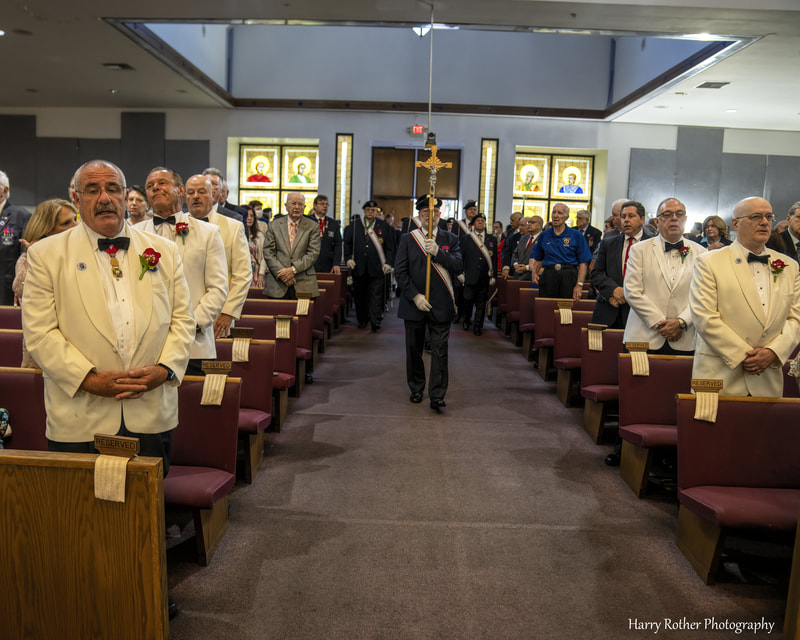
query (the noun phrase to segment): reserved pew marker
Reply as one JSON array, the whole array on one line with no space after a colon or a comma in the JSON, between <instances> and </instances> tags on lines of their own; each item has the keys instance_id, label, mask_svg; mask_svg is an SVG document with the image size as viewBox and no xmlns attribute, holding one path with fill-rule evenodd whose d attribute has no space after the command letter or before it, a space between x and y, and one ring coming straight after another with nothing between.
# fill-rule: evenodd
<instances>
[{"instance_id":1,"label":"reserved pew marker","mask_svg":"<svg viewBox=\"0 0 800 640\"><path fill-rule=\"evenodd\" d=\"M201 401L200 405L209 405L220 406L223 399L226 381L233 364L229 361L203 361L201 366L205 376Z\"/></svg>"},{"instance_id":2,"label":"reserved pew marker","mask_svg":"<svg viewBox=\"0 0 800 640\"><path fill-rule=\"evenodd\" d=\"M249 362L249 354L250 346L253 335L254 329L249 327L243 327L241 328L233 328L230 333L233 340L232 347L232 362Z\"/></svg>"},{"instance_id":3,"label":"reserved pew marker","mask_svg":"<svg viewBox=\"0 0 800 640\"><path fill-rule=\"evenodd\" d=\"M96 499L117 502L125 502L126 470L128 461L139 453L139 439L112 435L96 434L94 439L95 447L101 453L96 460L94 478Z\"/></svg>"},{"instance_id":4,"label":"reserved pew marker","mask_svg":"<svg viewBox=\"0 0 800 640\"><path fill-rule=\"evenodd\" d=\"M601 324L590 323L587 325L588 335L588 350L601 352L603 349L603 331L608 328L607 325Z\"/></svg>"},{"instance_id":5,"label":"reserved pew marker","mask_svg":"<svg viewBox=\"0 0 800 640\"><path fill-rule=\"evenodd\" d=\"M723 381L718 379L691 379L691 387L696 395L696 407L694 419L700 421L704 421L714 423L717 417L719 393L723 386Z\"/></svg>"},{"instance_id":6,"label":"reserved pew marker","mask_svg":"<svg viewBox=\"0 0 800 640\"><path fill-rule=\"evenodd\" d=\"M650 376L649 365L649 361L647 355L647 349L649 349L649 343L645 342L626 342L625 346L631 356L632 368L632 375L637 376Z\"/></svg>"}]
</instances>

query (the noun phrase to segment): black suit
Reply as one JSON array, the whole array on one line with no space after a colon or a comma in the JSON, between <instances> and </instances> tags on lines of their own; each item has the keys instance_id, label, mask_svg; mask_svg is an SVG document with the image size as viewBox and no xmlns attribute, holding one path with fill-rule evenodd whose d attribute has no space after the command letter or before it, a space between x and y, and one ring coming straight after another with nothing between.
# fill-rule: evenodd
<instances>
[{"instance_id":1,"label":"black suit","mask_svg":"<svg viewBox=\"0 0 800 640\"><path fill-rule=\"evenodd\" d=\"M315 271L318 273L331 273L333 266L339 266L342 262L342 239L339 222L330 216L326 216L321 235L321 248L319 256L315 265ZM312 214L307 216L319 225L320 223L316 216Z\"/></svg>"},{"instance_id":2,"label":"black suit","mask_svg":"<svg viewBox=\"0 0 800 640\"><path fill-rule=\"evenodd\" d=\"M355 267L352 271L354 298L358 323L362 328L369 321L374 329L379 328L383 317L384 299L386 279L377 249L365 230L364 221L358 217L345 229L344 240L345 259L354 259ZM385 221L375 218L373 229L380 242L384 255L386 264L391 265L394 261L395 251L393 230Z\"/></svg>"},{"instance_id":3,"label":"black suit","mask_svg":"<svg viewBox=\"0 0 800 640\"><path fill-rule=\"evenodd\" d=\"M431 354L431 370L429 384L429 398L434 399L444 399L448 384L448 343L451 322L455 315L454 298L439 274L433 268L434 263L447 271L452 281L464 269L458 238L450 232L439 230L436 236L436 242L439 247L437 254L431 259L430 298L431 310L426 312L420 311L413 301L417 294L425 294L427 255L418 243L416 234L404 234L398 247L395 264L395 275L402 294L399 303L398 316L405 320L407 382L412 393L421 393L425 386L425 371L422 358L426 325L429 330Z\"/></svg>"},{"instance_id":4,"label":"black suit","mask_svg":"<svg viewBox=\"0 0 800 640\"><path fill-rule=\"evenodd\" d=\"M541 231L529 246L527 245L532 235L528 234L521 237L511 257L510 271L511 279L521 281L532 281L532 274L529 270L518 274L514 268L514 263L528 266L531 254L538 241Z\"/></svg>"},{"instance_id":5,"label":"black suit","mask_svg":"<svg viewBox=\"0 0 800 640\"><path fill-rule=\"evenodd\" d=\"M594 253L595 249L599 244L602 238L602 232L598 229L589 224L583 231L582 233L587 242L590 250Z\"/></svg>"},{"instance_id":6,"label":"black suit","mask_svg":"<svg viewBox=\"0 0 800 640\"><path fill-rule=\"evenodd\" d=\"M471 237L465 234L461 242L464 268L464 285L463 300L464 308L462 314L466 327L472 320L473 305L475 312L474 324L475 328L482 328L486 312L486 305L488 298L489 283L491 278L496 278L497 239L492 235L484 235L484 246L489 252L491 259L488 264L485 257Z\"/></svg>"},{"instance_id":7,"label":"black suit","mask_svg":"<svg viewBox=\"0 0 800 640\"><path fill-rule=\"evenodd\" d=\"M512 235L507 236L502 253L502 268L509 267L509 270L512 266L512 257L517 245L522 237L520 231L514 231Z\"/></svg>"},{"instance_id":8,"label":"black suit","mask_svg":"<svg viewBox=\"0 0 800 640\"><path fill-rule=\"evenodd\" d=\"M244 226L246 238L249 240L249 230L246 223L246 216L244 217L240 214L225 207L221 205L218 205L217 212L222 215L232 219L237 220L243 224Z\"/></svg>"},{"instance_id":9,"label":"black suit","mask_svg":"<svg viewBox=\"0 0 800 640\"><path fill-rule=\"evenodd\" d=\"M225 201L221 206L242 216L246 221L247 211L244 207L233 204L227 201Z\"/></svg>"},{"instance_id":10,"label":"black suit","mask_svg":"<svg viewBox=\"0 0 800 640\"><path fill-rule=\"evenodd\" d=\"M798 254L797 247L794 240L791 236L789 230L787 229L780 234L785 246L785 253L800 263L800 254Z\"/></svg>"},{"instance_id":11,"label":"black suit","mask_svg":"<svg viewBox=\"0 0 800 640\"><path fill-rule=\"evenodd\" d=\"M26 226L32 214L22 207L16 206L7 201L0 214L0 305L13 305L14 299L12 284L15 277L16 263L21 253L21 247L20 242Z\"/></svg>"},{"instance_id":12,"label":"black suit","mask_svg":"<svg viewBox=\"0 0 800 640\"><path fill-rule=\"evenodd\" d=\"M627 303L615 307L610 304L609 300L617 287L623 286L623 252L627 249L628 237L622 233L612 237L604 239L599 246L591 276L591 286L599 291L593 313L592 322L606 325L610 328L617 329L624 329L630 309ZM645 229L639 242L653 236Z\"/></svg>"}]
</instances>

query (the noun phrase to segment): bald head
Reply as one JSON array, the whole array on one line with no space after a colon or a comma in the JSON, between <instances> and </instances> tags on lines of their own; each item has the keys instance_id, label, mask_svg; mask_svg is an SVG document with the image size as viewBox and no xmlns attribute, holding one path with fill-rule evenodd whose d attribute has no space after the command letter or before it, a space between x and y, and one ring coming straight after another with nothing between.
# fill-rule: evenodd
<instances>
[{"instance_id":1,"label":"bald head","mask_svg":"<svg viewBox=\"0 0 800 640\"><path fill-rule=\"evenodd\" d=\"M758 254L762 252L770 236L773 218L772 207L766 199L759 197L748 197L737 203L734 208L734 216L732 220L732 227L737 233L737 241L751 252Z\"/></svg>"},{"instance_id":2,"label":"bald head","mask_svg":"<svg viewBox=\"0 0 800 640\"><path fill-rule=\"evenodd\" d=\"M208 175L197 174L190 177L186 182L185 189L186 201L187 207L192 216L196 218L204 218L208 216L215 203L213 196L214 192L212 177Z\"/></svg>"}]
</instances>

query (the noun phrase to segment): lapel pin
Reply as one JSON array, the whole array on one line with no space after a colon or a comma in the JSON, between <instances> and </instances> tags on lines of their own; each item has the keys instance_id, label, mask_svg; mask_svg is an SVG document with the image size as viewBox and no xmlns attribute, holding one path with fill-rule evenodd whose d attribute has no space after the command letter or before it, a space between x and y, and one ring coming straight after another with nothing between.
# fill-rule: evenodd
<instances>
[{"instance_id":1,"label":"lapel pin","mask_svg":"<svg viewBox=\"0 0 800 640\"><path fill-rule=\"evenodd\" d=\"M77 264L77 269L80 271L85 271L86 269L86 264L82 262L81 262Z\"/></svg>"},{"instance_id":2,"label":"lapel pin","mask_svg":"<svg viewBox=\"0 0 800 640\"><path fill-rule=\"evenodd\" d=\"M740 258L736 258L735 261L736 264L740 264L742 263L742 259Z\"/></svg>"}]
</instances>

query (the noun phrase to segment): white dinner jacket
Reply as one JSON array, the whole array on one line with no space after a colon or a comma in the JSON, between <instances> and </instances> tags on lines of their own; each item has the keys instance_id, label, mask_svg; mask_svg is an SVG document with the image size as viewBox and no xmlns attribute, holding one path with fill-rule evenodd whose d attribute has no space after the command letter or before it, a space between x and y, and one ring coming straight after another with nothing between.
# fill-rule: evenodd
<instances>
[{"instance_id":1,"label":"white dinner jacket","mask_svg":"<svg viewBox=\"0 0 800 640\"><path fill-rule=\"evenodd\" d=\"M786 266L778 276L770 275L769 309L767 316L761 305L751 266L747 262L748 252L738 241L729 246L709 252L696 263L690 298L690 306L698 334L692 377L724 380L721 394L783 397L782 367L800 340L800 279L797 262L783 254L769 249L770 264L776 259L781 259ZM741 365L748 351L756 347L767 347L777 354L777 360L760 375L747 374Z\"/></svg>"},{"instance_id":2,"label":"white dinner jacket","mask_svg":"<svg viewBox=\"0 0 800 640\"><path fill-rule=\"evenodd\" d=\"M198 220L186 212L175 213L176 223L185 223L189 225L189 230L184 239L174 234L175 226L162 223L158 229L169 228L169 239L176 243L183 265L194 315L198 328L190 355L194 359L216 359L216 354L213 324L221 311L228 295L228 275L225 250L218 227ZM138 223L135 227L147 232L161 235L151 219Z\"/></svg>"},{"instance_id":3,"label":"white dinner jacket","mask_svg":"<svg viewBox=\"0 0 800 640\"><path fill-rule=\"evenodd\" d=\"M707 249L696 243L683 238L684 245L690 249L684 260L676 259L680 262L674 282L670 280L667 260L661 235L632 244L624 281L624 294L630 310L623 338L625 342L648 342L651 349L660 349L666 340L653 327L657 322L669 318L683 319L687 326L680 339L669 344L675 349L682 351L692 351L695 347L695 330L689 309L689 291L695 260Z\"/></svg>"},{"instance_id":4,"label":"white dinner jacket","mask_svg":"<svg viewBox=\"0 0 800 640\"><path fill-rule=\"evenodd\" d=\"M208 217L209 222L219 227L226 255L228 278L228 294L222 312L236 319L240 318L242 309L252 282L252 271L249 247L245 234L243 225L238 221L222 215L213 210Z\"/></svg>"},{"instance_id":5,"label":"white dinner jacket","mask_svg":"<svg viewBox=\"0 0 800 640\"><path fill-rule=\"evenodd\" d=\"M123 409L126 427L133 433L159 433L176 428L178 421L177 387L183 378L195 332L195 325L182 263L175 243L129 226L128 268L134 307L135 339L130 368L134 369L162 363L174 371L175 378L135 399L119 401L112 397L103 397L80 390L81 383L92 369L102 372L124 370L117 348L117 340L93 245L83 224L70 230L35 242L28 251L29 268L26 278L22 317L27 348L44 373L48 439L64 442L92 441L95 433L118 433ZM140 280L139 257L149 247L162 254L156 270L146 272Z\"/></svg>"}]
</instances>

